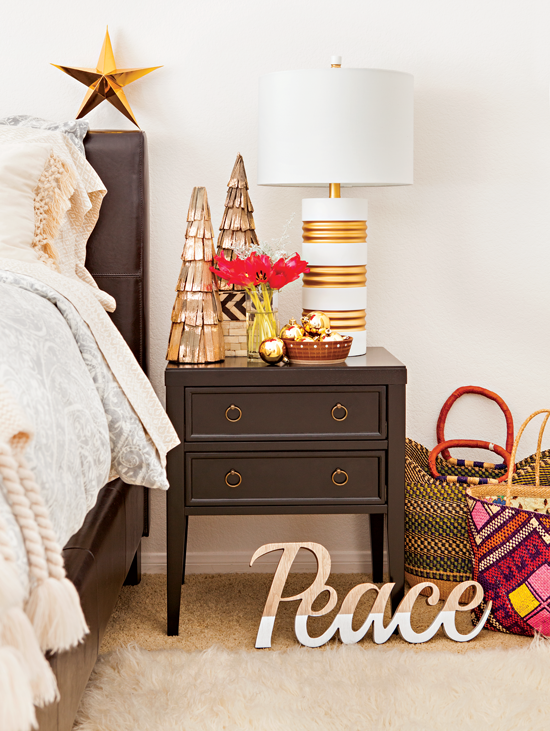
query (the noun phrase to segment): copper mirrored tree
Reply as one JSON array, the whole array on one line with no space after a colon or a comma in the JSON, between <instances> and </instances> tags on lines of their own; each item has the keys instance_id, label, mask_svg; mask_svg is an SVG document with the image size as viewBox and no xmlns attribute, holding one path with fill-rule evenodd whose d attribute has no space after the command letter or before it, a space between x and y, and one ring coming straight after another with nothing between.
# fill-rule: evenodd
<instances>
[{"instance_id":1,"label":"copper mirrored tree","mask_svg":"<svg viewBox=\"0 0 550 731\"><path fill-rule=\"evenodd\" d=\"M204 363L224 360L225 354L224 338L222 328L222 308L219 295L217 279L210 269L213 263L214 249L214 237L206 189L202 187L194 187L188 211L185 243L181 257L183 261L176 289L177 294L171 317L172 323L167 355L167 360L183 363Z\"/></svg>"}]
</instances>

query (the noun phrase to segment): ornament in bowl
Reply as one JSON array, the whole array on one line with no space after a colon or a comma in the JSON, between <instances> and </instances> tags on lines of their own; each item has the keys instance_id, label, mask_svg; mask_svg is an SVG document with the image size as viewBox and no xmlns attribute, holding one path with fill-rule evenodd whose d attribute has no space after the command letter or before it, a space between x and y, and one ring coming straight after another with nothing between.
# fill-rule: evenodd
<instances>
[{"instance_id":1,"label":"ornament in bowl","mask_svg":"<svg viewBox=\"0 0 550 731\"><path fill-rule=\"evenodd\" d=\"M310 335L321 335L326 330L330 328L330 319L323 311L311 311L302 317L302 324L306 332Z\"/></svg>"},{"instance_id":2,"label":"ornament in bowl","mask_svg":"<svg viewBox=\"0 0 550 731\"><path fill-rule=\"evenodd\" d=\"M289 323L282 329L280 333L280 337L284 339L285 338L293 340L299 340L303 339L305 335L305 331L303 327L296 322L295 318L290 318Z\"/></svg>"},{"instance_id":3,"label":"ornament in bowl","mask_svg":"<svg viewBox=\"0 0 550 731\"><path fill-rule=\"evenodd\" d=\"M302 318L302 329L293 318L281 331L281 336L286 347L288 359L292 365L330 365L344 362L350 351L353 338L331 330L329 317L324 312L314 311L309 313Z\"/></svg>"}]
</instances>

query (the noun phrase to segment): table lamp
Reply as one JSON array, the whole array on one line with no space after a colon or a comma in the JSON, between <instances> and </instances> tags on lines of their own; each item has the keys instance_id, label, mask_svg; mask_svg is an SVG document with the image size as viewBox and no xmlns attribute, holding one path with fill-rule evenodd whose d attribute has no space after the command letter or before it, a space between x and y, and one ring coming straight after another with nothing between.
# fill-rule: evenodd
<instances>
[{"instance_id":1,"label":"table lamp","mask_svg":"<svg viewBox=\"0 0 550 731\"><path fill-rule=\"evenodd\" d=\"M333 55L330 69L287 71L267 74L260 78L259 106L258 184L274 186L328 187L330 198L302 199L303 241L302 257L309 263L310 272L303 277L302 304L304 313L321 309L330 316L332 329L354 337L350 356L366 353L366 311L367 217L368 205L366 199L340 198L341 187L406 185L413 183L413 76L407 73L378 69L341 69L341 57Z\"/></svg>"}]
</instances>

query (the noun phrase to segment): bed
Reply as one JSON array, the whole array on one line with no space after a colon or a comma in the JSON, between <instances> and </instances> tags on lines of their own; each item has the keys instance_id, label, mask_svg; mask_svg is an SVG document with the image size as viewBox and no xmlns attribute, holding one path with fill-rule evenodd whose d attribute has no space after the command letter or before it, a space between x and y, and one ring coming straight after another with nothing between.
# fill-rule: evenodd
<instances>
[{"instance_id":1,"label":"bed","mask_svg":"<svg viewBox=\"0 0 550 731\"><path fill-rule=\"evenodd\" d=\"M87 514L83 525L66 543L63 552L66 574L76 587L90 632L82 643L70 651L52 655L48 658L56 676L60 695L60 701L36 711L40 731L70 731L80 699L96 660L102 638L122 585L139 583L141 571L141 538L148 534L149 520L147 488L127 485L117 478L101 489L96 504ZM86 266L100 287L118 301L112 319L142 367L146 371L147 319L148 199L147 192L147 156L145 135L140 131L133 132L89 132L85 140L86 155L109 191L102 205L98 222L88 242Z\"/></svg>"}]
</instances>

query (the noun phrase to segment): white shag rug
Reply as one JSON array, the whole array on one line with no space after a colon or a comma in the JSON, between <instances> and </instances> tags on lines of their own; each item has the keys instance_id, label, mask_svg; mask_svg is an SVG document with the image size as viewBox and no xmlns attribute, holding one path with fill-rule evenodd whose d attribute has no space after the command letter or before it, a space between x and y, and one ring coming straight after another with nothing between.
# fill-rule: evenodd
<instances>
[{"instance_id":1,"label":"white shag rug","mask_svg":"<svg viewBox=\"0 0 550 731\"><path fill-rule=\"evenodd\" d=\"M381 650L373 646L332 646L323 650L300 648L283 651L233 651L217 648L191 653L178 650L147 651L135 647L116 651L100 658L81 704L75 731L313 731L361 731L396 729L403 731L493 731L547 731L550 727L550 641L536 640L524 649L484 651L471 650L462 654L435 651L416 653L412 650Z\"/></svg>"}]
</instances>

